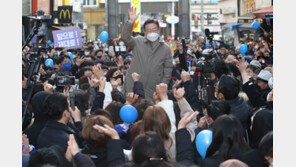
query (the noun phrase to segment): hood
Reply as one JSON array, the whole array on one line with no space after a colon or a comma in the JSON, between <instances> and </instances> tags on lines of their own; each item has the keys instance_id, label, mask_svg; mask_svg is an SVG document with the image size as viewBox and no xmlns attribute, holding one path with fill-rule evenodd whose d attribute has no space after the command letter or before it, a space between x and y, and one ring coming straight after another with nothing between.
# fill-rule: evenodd
<instances>
[{"instance_id":1,"label":"hood","mask_svg":"<svg viewBox=\"0 0 296 167\"><path fill-rule=\"evenodd\" d=\"M47 116L45 114L45 109L43 108L43 104L46 99L50 94L51 96L51 93L43 91L36 93L33 97L31 101L32 109L33 114L34 112L35 120L45 120L43 119L47 120Z\"/></svg>"}]
</instances>

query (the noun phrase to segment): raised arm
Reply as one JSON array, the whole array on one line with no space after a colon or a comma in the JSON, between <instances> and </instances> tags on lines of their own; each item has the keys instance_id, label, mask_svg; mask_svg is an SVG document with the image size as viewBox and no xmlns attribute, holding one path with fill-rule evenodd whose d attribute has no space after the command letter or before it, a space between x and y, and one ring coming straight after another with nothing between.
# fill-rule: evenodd
<instances>
[{"instance_id":1,"label":"raised arm","mask_svg":"<svg viewBox=\"0 0 296 167\"><path fill-rule=\"evenodd\" d=\"M127 21L124 25L123 29L122 30L122 34L121 38L124 42L125 43L132 49L133 49L135 44L135 40L132 36L132 31L134 23L137 19L140 13L137 14L137 9L133 7L132 7L128 10L129 16L129 21Z\"/></svg>"}]
</instances>

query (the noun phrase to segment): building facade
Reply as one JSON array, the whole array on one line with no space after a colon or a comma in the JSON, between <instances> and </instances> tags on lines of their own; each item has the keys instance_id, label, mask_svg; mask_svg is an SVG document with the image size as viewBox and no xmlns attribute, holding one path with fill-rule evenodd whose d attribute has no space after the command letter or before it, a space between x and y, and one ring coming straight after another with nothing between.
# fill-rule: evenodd
<instances>
[{"instance_id":1,"label":"building facade","mask_svg":"<svg viewBox=\"0 0 296 167\"><path fill-rule=\"evenodd\" d=\"M219 13L218 0L205 0L203 1L204 7L204 15L203 13L204 21L204 29L208 28L210 31L211 32L219 32L217 33L221 34L221 28L219 20ZM192 26L191 26L193 38L195 38L196 35L200 35L202 34L201 23L201 0L192 0L191 3L191 18L192 16L191 23Z\"/></svg>"}]
</instances>

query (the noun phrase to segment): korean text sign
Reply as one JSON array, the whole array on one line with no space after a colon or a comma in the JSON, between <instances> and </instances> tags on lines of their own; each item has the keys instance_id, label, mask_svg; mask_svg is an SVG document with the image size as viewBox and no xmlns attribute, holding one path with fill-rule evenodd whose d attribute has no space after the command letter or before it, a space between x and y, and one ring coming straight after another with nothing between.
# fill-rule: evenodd
<instances>
[{"instance_id":1,"label":"korean text sign","mask_svg":"<svg viewBox=\"0 0 296 167\"><path fill-rule=\"evenodd\" d=\"M81 34L79 26L74 28L68 28L68 29L52 31L53 34L54 44L55 47L65 47L66 49L70 49L81 48L82 44Z\"/></svg>"}]
</instances>

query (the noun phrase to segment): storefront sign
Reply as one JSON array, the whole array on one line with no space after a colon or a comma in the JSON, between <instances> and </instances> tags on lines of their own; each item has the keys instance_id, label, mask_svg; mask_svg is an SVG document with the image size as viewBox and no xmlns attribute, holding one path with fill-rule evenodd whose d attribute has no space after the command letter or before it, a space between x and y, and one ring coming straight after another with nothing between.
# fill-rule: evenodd
<instances>
[{"instance_id":1,"label":"storefront sign","mask_svg":"<svg viewBox=\"0 0 296 167\"><path fill-rule=\"evenodd\" d=\"M72 6L59 6L58 9L58 20L59 24L70 23L72 23Z\"/></svg>"},{"instance_id":2,"label":"storefront sign","mask_svg":"<svg viewBox=\"0 0 296 167\"><path fill-rule=\"evenodd\" d=\"M139 17L138 18L135 22L133 28L132 32L133 31L137 32L141 32L141 24L140 26L141 20L141 0L131 0L131 7L136 7L137 9L137 14L140 13Z\"/></svg>"}]
</instances>

